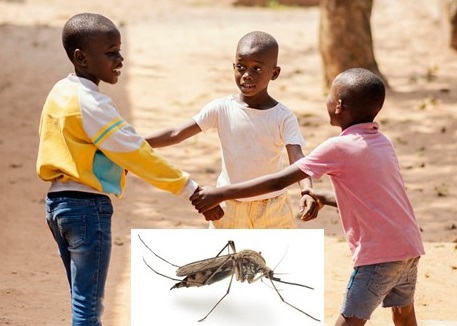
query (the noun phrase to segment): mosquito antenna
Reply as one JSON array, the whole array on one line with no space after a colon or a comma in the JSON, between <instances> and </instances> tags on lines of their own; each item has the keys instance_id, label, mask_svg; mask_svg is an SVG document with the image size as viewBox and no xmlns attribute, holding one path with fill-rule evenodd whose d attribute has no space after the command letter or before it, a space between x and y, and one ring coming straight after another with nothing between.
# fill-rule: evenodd
<instances>
[{"instance_id":1,"label":"mosquito antenna","mask_svg":"<svg viewBox=\"0 0 457 326\"><path fill-rule=\"evenodd\" d=\"M285 284L298 286L314 290L315 289L309 286L297 283L284 281L277 277L272 276L267 278L271 279L270 280ZM278 263L272 270L274 271L280 264L284 259L287 253L289 247L288 245L284 253L284 254ZM275 273L275 275L278 275L278 273Z\"/></svg>"},{"instance_id":2,"label":"mosquito antenna","mask_svg":"<svg viewBox=\"0 0 457 326\"><path fill-rule=\"evenodd\" d=\"M277 264L273 269L273 271L279 266L284 259L287 253L289 246L287 246L285 251L282 257Z\"/></svg>"},{"instance_id":3,"label":"mosquito antenna","mask_svg":"<svg viewBox=\"0 0 457 326\"><path fill-rule=\"evenodd\" d=\"M171 265L172 266L179 268L180 266L177 265L170 262L156 254L142 239L140 235L138 233L138 236L140 240L147 249L154 255L163 261ZM158 274L163 276L165 275L160 274L156 272Z\"/></svg>"}]
</instances>

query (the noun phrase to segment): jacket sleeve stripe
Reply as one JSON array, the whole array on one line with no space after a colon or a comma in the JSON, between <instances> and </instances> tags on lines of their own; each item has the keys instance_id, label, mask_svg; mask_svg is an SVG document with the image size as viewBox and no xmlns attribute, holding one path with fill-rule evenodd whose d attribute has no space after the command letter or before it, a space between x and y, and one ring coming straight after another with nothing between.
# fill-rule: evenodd
<instances>
[{"instance_id":1,"label":"jacket sleeve stripe","mask_svg":"<svg viewBox=\"0 0 457 326\"><path fill-rule=\"evenodd\" d=\"M93 141L95 145L100 146L103 141L110 135L116 131L122 128L126 123L126 121L120 117L117 117L117 118L110 122L93 137Z\"/></svg>"}]
</instances>

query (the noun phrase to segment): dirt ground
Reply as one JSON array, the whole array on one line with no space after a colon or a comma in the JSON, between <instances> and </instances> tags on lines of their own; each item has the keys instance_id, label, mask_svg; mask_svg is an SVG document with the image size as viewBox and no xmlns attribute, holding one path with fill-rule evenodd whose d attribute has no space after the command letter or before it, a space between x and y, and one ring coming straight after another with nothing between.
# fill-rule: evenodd
<instances>
[{"instance_id":1,"label":"dirt ground","mask_svg":"<svg viewBox=\"0 0 457 326\"><path fill-rule=\"evenodd\" d=\"M76 4L57 0L0 0L0 99L2 116L0 120L0 208L0 325L70 325L68 287L56 248L44 220L44 198L48 185L36 177L35 164L38 141L37 132L41 107L52 85L72 71L61 45L61 29L66 20L76 13L89 11L104 14L119 26L122 34L125 63L119 83L115 85L101 85L101 89L113 97L123 115L142 134L186 121L210 100L236 92L231 67L236 44L241 35L253 30L263 30L275 36L280 44L281 76L269 85L271 94L294 110L298 117L310 150L325 139L338 134L339 130L329 125L324 104L322 69L318 48L319 8L248 8L231 6L231 1L181 0L80 1ZM401 162L405 183L423 233L427 253L421 261L416 300L416 310L421 325L457 325L457 220L456 177L457 167L457 53L448 49L448 30L440 0L401 1L377 0L373 8L372 25L375 53L379 67L391 85L384 108L377 119L382 129L394 142ZM137 228L206 228L207 224L188 203L152 187L129 174L124 198L114 200L115 209L113 229L114 245L106 296L105 325L130 325L130 231ZM317 220L308 223L296 222L301 229L325 228L325 324L330 325L335 321L351 268L349 250L342 236L337 210L325 207ZM177 146L156 150L177 165L187 171L202 184L214 184L219 170L220 158L216 134L202 134ZM389 325L389 312L379 308L368 325L378 326ZM298 203L298 190L292 186L290 192L293 202ZM329 188L328 180L314 181L317 187Z\"/></svg>"}]
</instances>

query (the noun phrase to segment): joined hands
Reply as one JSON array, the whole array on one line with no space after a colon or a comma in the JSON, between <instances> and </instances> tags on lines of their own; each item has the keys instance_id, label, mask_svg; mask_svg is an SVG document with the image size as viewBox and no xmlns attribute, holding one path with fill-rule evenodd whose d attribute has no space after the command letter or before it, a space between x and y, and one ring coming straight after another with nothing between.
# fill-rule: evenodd
<instances>
[{"instance_id":1,"label":"joined hands","mask_svg":"<svg viewBox=\"0 0 457 326\"><path fill-rule=\"evenodd\" d=\"M203 214L207 221L211 221L218 220L222 218L224 214L224 212L222 208L219 204L221 201L211 203L211 200L209 203L203 200L204 197L206 197L205 194L204 189L199 186L194 193L190 198L192 204L196 209L199 213ZM204 188L210 188L209 186Z\"/></svg>"}]
</instances>

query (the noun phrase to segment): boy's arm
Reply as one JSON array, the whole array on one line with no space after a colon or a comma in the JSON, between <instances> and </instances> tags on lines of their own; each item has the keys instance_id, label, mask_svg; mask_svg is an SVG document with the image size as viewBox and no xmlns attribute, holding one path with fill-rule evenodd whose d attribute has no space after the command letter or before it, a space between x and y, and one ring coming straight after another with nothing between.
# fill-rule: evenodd
<instances>
[{"instance_id":1,"label":"boy's arm","mask_svg":"<svg viewBox=\"0 0 457 326\"><path fill-rule=\"evenodd\" d=\"M152 148L163 147L179 143L203 131L193 119L178 127L166 129L152 133L144 138Z\"/></svg>"},{"instance_id":2,"label":"boy's arm","mask_svg":"<svg viewBox=\"0 0 457 326\"><path fill-rule=\"evenodd\" d=\"M333 191L320 190L311 188L309 188L302 192L303 195L309 195L313 197L318 202L319 208L321 208L325 205L329 206L338 207L336 200L335 195Z\"/></svg>"},{"instance_id":3,"label":"boy's arm","mask_svg":"<svg viewBox=\"0 0 457 326\"><path fill-rule=\"evenodd\" d=\"M301 146L297 144L289 144L285 146L288 154L289 162L291 165L300 159L304 157ZM300 187L301 191L305 190L309 188L312 188L312 181L311 177L308 177L304 179L299 181L298 183Z\"/></svg>"},{"instance_id":4,"label":"boy's arm","mask_svg":"<svg viewBox=\"0 0 457 326\"><path fill-rule=\"evenodd\" d=\"M144 138L137 134L134 128L121 117L111 98L99 92L93 92L88 96L82 96L80 100L82 127L84 133L97 149L94 154L92 165L93 175L88 178L94 188L103 192L120 195L125 181L125 169L132 172L147 182L156 187L187 199L199 188L198 184L190 179L189 174L174 166L154 151ZM219 208L204 215L207 220L217 219L223 216L223 211ZM80 128L78 123L75 128ZM188 124L190 129L192 124Z\"/></svg>"},{"instance_id":5,"label":"boy's arm","mask_svg":"<svg viewBox=\"0 0 457 326\"><path fill-rule=\"evenodd\" d=\"M232 199L252 197L263 194L283 189L296 182L309 176L303 172L295 165L290 165L281 171L260 177L247 181L218 188L208 187L204 187L200 190L195 192L190 199L197 210L202 213L214 207L223 201Z\"/></svg>"},{"instance_id":6,"label":"boy's arm","mask_svg":"<svg viewBox=\"0 0 457 326\"><path fill-rule=\"evenodd\" d=\"M318 214L319 208L317 203L314 198L308 195L304 195L302 194L299 207L301 215L301 220L307 221L316 218ZM292 165L295 162L304 157L301 145L295 144L287 144L286 147L289 159L289 163ZM311 177L308 177L298 182L298 183L302 193L307 189L312 188L312 181Z\"/></svg>"}]
</instances>

